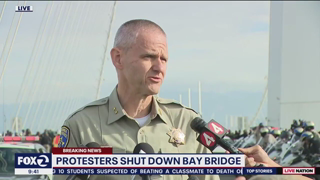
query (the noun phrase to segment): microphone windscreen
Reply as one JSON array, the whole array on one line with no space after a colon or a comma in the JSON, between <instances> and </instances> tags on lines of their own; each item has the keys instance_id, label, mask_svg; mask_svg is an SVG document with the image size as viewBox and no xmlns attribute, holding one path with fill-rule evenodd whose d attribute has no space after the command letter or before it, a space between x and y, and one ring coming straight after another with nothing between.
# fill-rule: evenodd
<instances>
[{"instance_id":1,"label":"microphone windscreen","mask_svg":"<svg viewBox=\"0 0 320 180\"><path fill-rule=\"evenodd\" d=\"M133 151L134 154L144 154L142 153L149 154L153 154L154 152L154 150L150 144L146 143L141 143L137 144Z\"/></svg>"},{"instance_id":2,"label":"microphone windscreen","mask_svg":"<svg viewBox=\"0 0 320 180\"><path fill-rule=\"evenodd\" d=\"M189 180L199 180L199 178L195 176L192 176L187 179Z\"/></svg>"},{"instance_id":3,"label":"microphone windscreen","mask_svg":"<svg viewBox=\"0 0 320 180\"><path fill-rule=\"evenodd\" d=\"M95 142L91 142L87 144L86 147L91 148L100 148L101 146L97 143Z\"/></svg>"},{"instance_id":4,"label":"microphone windscreen","mask_svg":"<svg viewBox=\"0 0 320 180\"><path fill-rule=\"evenodd\" d=\"M202 131L202 127L203 129L206 125L206 122L202 119L198 117L197 117L191 121L190 126L193 130L199 133Z\"/></svg>"}]
</instances>

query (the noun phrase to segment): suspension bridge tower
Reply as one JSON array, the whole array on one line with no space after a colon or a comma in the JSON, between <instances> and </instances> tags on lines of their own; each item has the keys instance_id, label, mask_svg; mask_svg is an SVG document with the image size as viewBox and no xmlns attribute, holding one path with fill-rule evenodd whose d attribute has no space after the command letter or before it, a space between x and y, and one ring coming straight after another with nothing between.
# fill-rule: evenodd
<instances>
[{"instance_id":1,"label":"suspension bridge tower","mask_svg":"<svg viewBox=\"0 0 320 180\"><path fill-rule=\"evenodd\" d=\"M270 37L269 62L268 85L268 116L271 125L283 128L288 128L294 119L304 119L308 121L315 121L316 129L320 128L319 118L320 116L320 73L319 69L320 65L320 55L319 51L320 47L320 3L316 1L270 1Z\"/></svg>"}]
</instances>

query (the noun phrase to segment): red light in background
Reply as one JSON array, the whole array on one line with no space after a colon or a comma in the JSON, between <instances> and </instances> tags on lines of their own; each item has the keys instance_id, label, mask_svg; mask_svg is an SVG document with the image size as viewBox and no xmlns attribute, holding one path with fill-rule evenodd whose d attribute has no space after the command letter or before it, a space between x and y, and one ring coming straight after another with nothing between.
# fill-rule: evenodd
<instances>
[{"instance_id":1,"label":"red light in background","mask_svg":"<svg viewBox=\"0 0 320 180\"><path fill-rule=\"evenodd\" d=\"M13 137L9 136L5 136L0 138L0 142L35 142L40 140L40 137L38 136L28 136L24 137L16 136Z\"/></svg>"},{"instance_id":2,"label":"red light in background","mask_svg":"<svg viewBox=\"0 0 320 180\"><path fill-rule=\"evenodd\" d=\"M8 136L4 136L6 137L3 137L3 141L5 142L12 141L12 137Z\"/></svg>"},{"instance_id":3,"label":"red light in background","mask_svg":"<svg viewBox=\"0 0 320 180\"><path fill-rule=\"evenodd\" d=\"M27 141L39 141L39 137L37 136L28 136L24 139Z\"/></svg>"},{"instance_id":4,"label":"red light in background","mask_svg":"<svg viewBox=\"0 0 320 180\"><path fill-rule=\"evenodd\" d=\"M28 136L24 139L27 141L34 141L36 139L32 136Z\"/></svg>"},{"instance_id":5,"label":"red light in background","mask_svg":"<svg viewBox=\"0 0 320 180\"><path fill-rule=\"evenodd\" d=\"M12 140L15 141L21 141L21 137L15 136L17 137L13 137Z\"/></svg>"}]
</instances>

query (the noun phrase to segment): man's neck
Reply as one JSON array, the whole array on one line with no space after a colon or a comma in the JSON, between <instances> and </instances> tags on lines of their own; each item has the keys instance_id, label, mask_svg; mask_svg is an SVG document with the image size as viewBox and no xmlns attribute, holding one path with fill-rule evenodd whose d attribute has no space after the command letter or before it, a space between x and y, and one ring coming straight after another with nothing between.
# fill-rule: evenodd
<instances>
[{"instance_id":1,"label":"man's neck","mask_svg":"<svg viewBox=\"0 0 320 180\"><path fill-rule=\"evenodd\" d=\"M128 115L133 118L139 118L147 116L150 113L152 105L152 95L146 96L144 96L140 94L134 93L124 89L117 88L118 97L121 105Z\"/></svg>"}]
</instances>

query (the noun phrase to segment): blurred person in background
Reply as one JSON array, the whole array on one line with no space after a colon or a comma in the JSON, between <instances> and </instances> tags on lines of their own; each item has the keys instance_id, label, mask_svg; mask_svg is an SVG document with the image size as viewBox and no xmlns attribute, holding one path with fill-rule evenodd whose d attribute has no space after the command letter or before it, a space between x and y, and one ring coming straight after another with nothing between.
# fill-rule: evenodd
<instances>
[{"instance_id":1,"label":"blurred person in background","mask_svg":"<svg viewBox=\"0 0 320 180\"><path fill-rule=\"evenodd\" d=\"M25 136L25 131L26 130L22 129L21 134L21 136Z\"/></svg>"},{"instance_id":2,"label":"blurred person in background","mask_svg":"<svg viewBox=\"0 0 320 180\"><path fill-rule=\"evenodd\" d=\"M6 136L12 136L12 134L8 129L5 135Z\"/></svg>"},{"instance_id":3,"label":"blurred person in background","mask_svg":"<svg viewBox=\"0 0 320 180\"><path fill-rule=\"evenodd\" d=\"M243 135L242 133L241 137L245 138L249 135L248 134L247 130L243 130Z\"/></svg>"},{"instance_id":4,"label":"blurred person in background","mask_svg":"<svg viewBox=\"0 0 320 180\"><path fill-rule=\"evenodd\" d=\"M261 136L260 129L264 127L263 123L258 124L260 125L255 129L254 135L255 135L256 142L257 144Z\"/></svg>"},{"instance_id":5,"label":"blurred person in background","mask_svg":"<svg viewBox=\"0 0 320 180\"><path fill-rule=\"evenodd\" d=\"M44 134L43 133L40 139L40 144L44 146L46 150L47 153L51 152L51 145L52 141L47 131L45 131Z\"/></svg>"},{"instance_id":6,"label":"blurred person in background","mask_svg":"<svg viewBox=\"0 0 320 180\"><path fill-rule=\"evenodd\" d=\"M31 129L26 129L25 136L32 136L32 134L30 130Z\"/></svg>"},{"instance_id":7,"label":"blurred person in background","mask_svg":"<svg viewBox=\"0 0 320 180\"><path fill-rule=\"evenodd\" d=\"M53 146L54 147L58 147L60 136L60 132L57 132L56 136L53 138L53 144L52 142Z\"/></svg>"},{"instance_id":8,"label":"blurred person in background","mask_svg":"<svg viewBox=\"0 0 320 180\"><path fill-rule=\"evenodd\" d=\"M292 130L290 131L294 131L294 129L297 129L295 128L300 127L300 122L299 122L295 119L294 119L292 124L291 125L290 129Z\"/></svg>"},{"instance_id":9,"label":"blurred person in background","mask_svg":"<svg viewBox=\"0 0 320 180\"><path fill-rule=\"evenodd\" d=\"M299 119L299 124L300 126L298 127L302 127L302 126L304 122L304 120L303 119Z\"/></svg>"},{"instance_id":10,"label":"blurred person in background","mask_svg":"<svg viewBox=\"0 0 320 180\"><path fill-rule=\"evenodd\" d=\"M316 132L315 127L315 123L313 121L309 121L305 123L304 130L306 131L310 131L316 134L313 135L318 136L319 136L318 132Z\"/></svg>"},{"instance_id":11,"label":"blurred person in background","mask_svg":"<svg viewBox=\"0 0 320 180\"><path fill-rule=\"evenodd\" d=\"M303 142L304 149L303 154L305 154L307 159L310 160L311 157L315 155L320 155L320 140L319 136L315 136L316 133L309 131L305 131L305 132L301 134L300 141Z\"/></svg>"},{"instance_id":12,"label":"blurred person in background","mask_svg":"<svg viewBox=\"0 0 320 180\"><path fill-rule=\"evenodd\" d=\"M274 138L278 139L278 136L279 138L281 134L281 130L277 129L278 130L274 130L273 129L272 134L274 137Z\"/></svg>"},{"instance_id":13,"label":"blurred person in background","mask_svg":"<svg viewBox=\"0 0 320 180\"><path fill-rule=\"evenodd\" d=\"M290 139L292 135L291 130L287 131L289 130L284 129L281 133L280 137L283 141L287 142L289 139L290 141Z\"/></svg>"},{"instance_id":14,"label":"blurred person in background","mask_svg":"<svg viewBox=\"0 0 320 180\"><path fill-rule=\"evenodd\" d=\"M260 129L260 131L262 139L259 144L264 150L269 144L272 144L276 142L277 141L275 137L271 134L268 132L270 132L269 128L265 127L264 127Z\"/></svg>"},{"instance_id":15,"label":"blurred person in background","mask_svg":"<svg viewBox=\"0 0 320 180\"><path fill-rule=\"evenodd\" d=\"M314 122L310 121L306 121L308 122L305 122L304 126L304 130L307 131L313 131L314 130L314 126L315 126Z\"/></svg>"},{"instance_id":16,"label":"blurred person in background","mask_svg":"<svg viewBox=\"0 0 320 180\"><path fill-rule=\"evenodd\" d=\"M294 129L294 139L293 137L292 142L294 142L300 139L301 136L304 131L305 130L301 127L296 127L298 128Z\"/></svg>"},{"instance_id":17,"label":"blurred person in background","mask_svg":"<svg viewBox=\"0 0 320 180\"><path fill-rule=\"evenodd\" d=\"M239 131L236 130L234 134L234 138L237 139L241 138L240 137L240 135Z\"/></svg>"}]
</instances>

